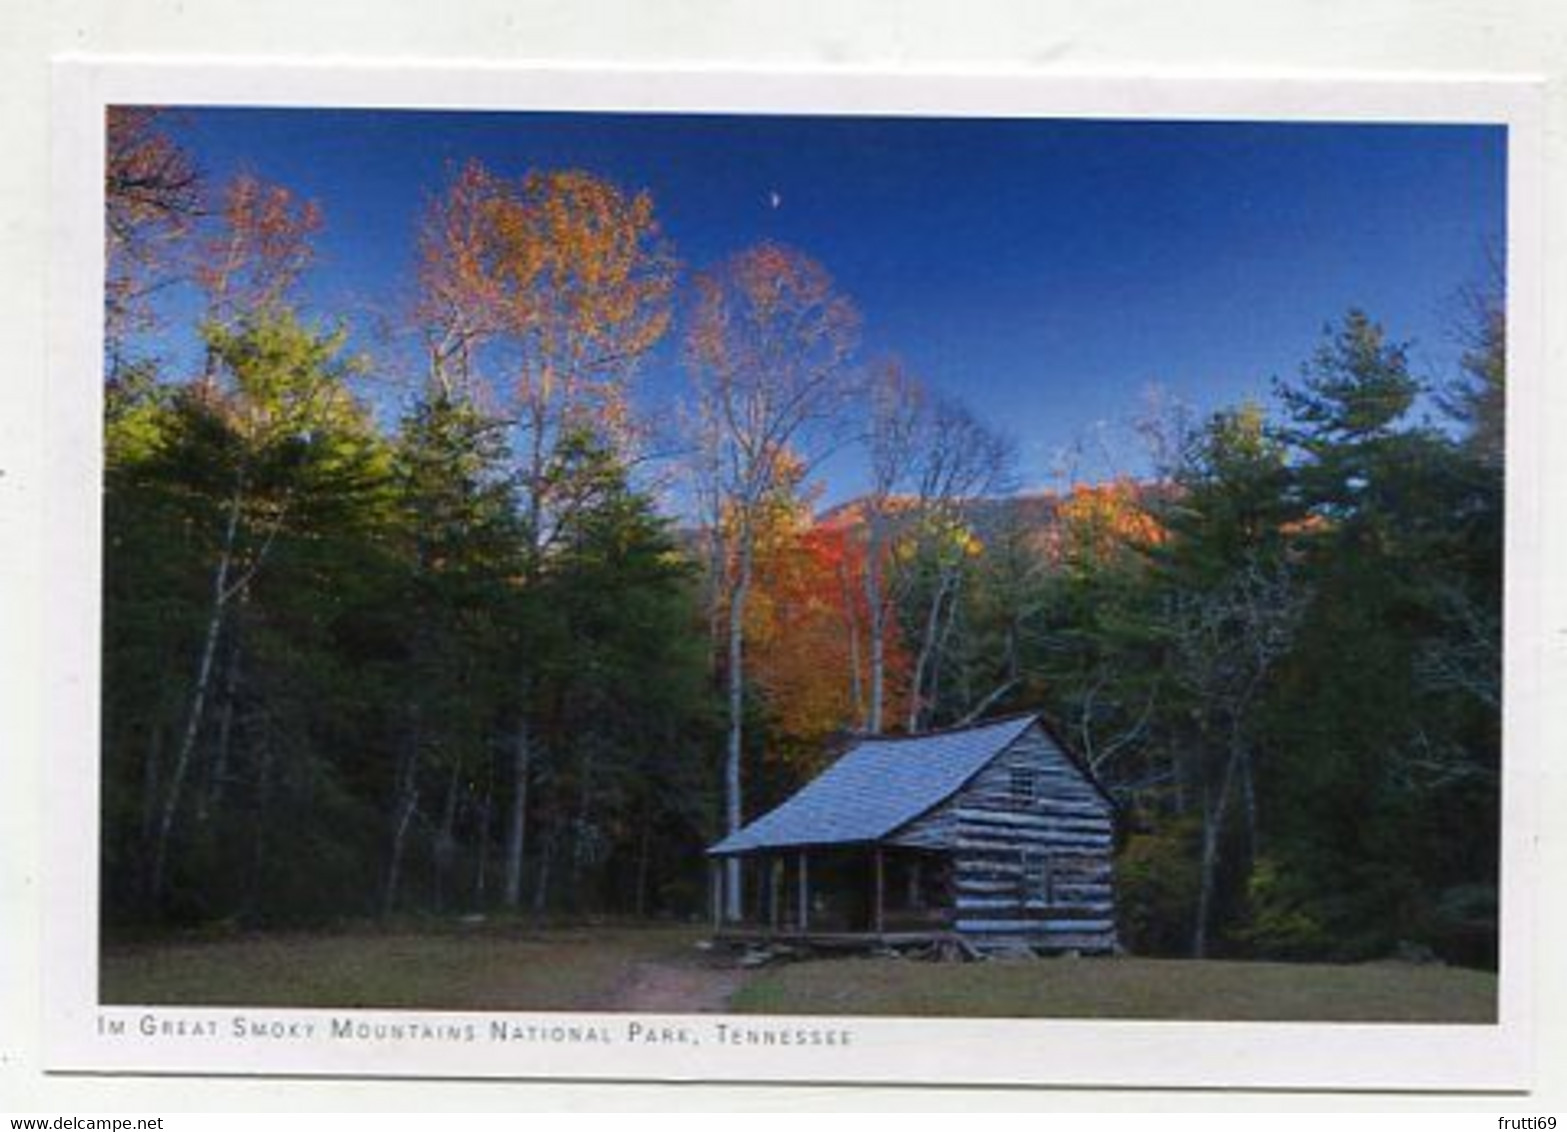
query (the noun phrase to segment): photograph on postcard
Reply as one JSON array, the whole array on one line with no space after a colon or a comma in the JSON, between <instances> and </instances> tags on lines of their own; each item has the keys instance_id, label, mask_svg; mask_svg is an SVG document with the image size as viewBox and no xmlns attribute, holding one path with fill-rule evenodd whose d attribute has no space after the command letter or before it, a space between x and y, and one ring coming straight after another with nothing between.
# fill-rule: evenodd
<instances>
[{"instance_id":1,"label":"photograph on postcard","mask_svg":"<svg viewBox=\"0 0 1567 1132\"><path fill-rule=\"evenodd\" d=\"M1509 255L1509 130L1504 120L681 110L396 108L105 100L102 109L101 572L95 1004L130 1036L315 1040L576 1041L697 1047L847 1044L842 1019L1367 1025L1427 1034L1496 1029L1503 934L1503 622Z\"/></svg>"}]
</instances>

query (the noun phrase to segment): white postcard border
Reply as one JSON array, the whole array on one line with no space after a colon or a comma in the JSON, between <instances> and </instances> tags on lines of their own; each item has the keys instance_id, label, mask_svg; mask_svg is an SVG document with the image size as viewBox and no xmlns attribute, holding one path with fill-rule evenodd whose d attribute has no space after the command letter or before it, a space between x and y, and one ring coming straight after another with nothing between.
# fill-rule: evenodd
<instances>
[{"instance_id":1,"label":"white postcard border","mask_svg":"<svg viewBox=\"0 0 1567 1132\"><path fill-rule=\"evenodd\" d=\"M989 72L567 67L168 60L82 57L57 60L54 78L54 201L48 396L49 548L54 592L44 657L51 736L46 758L45 1064L51 1071L485 1078L1040 1084L1086 1086L1461 1090L1527 1090L1532 1079L1532 977L1538 783L1546 696L1540 679L1545 600L1540 559L1546 412L1543 373L1541 87L1520 79L1082 74L1068 77ZM98 1007L98 688L101 537L102 115L114 103L673 112L1496 123L1508 125L1509 417L1503 876L1499 1021L1495 1026L656 1016ZM685 1028L700 1044L632 1042L631 1026ZM803 1031L847 1036L847 1044L779 1044ZM746 1037L735 1045L721 1040L719 1025Z\"/></svg>"}]
</instances>

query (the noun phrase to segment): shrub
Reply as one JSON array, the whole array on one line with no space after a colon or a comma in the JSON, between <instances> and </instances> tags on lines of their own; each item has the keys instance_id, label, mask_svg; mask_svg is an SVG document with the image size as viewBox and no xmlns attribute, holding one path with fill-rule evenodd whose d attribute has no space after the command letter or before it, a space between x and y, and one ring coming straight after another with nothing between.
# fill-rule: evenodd
<instances>
[{"instance_id":1,"label":"shrub","mask_svg":"<svg viewBox=\"0 0 1567 1132\"><path fill-rule=\"evenodd\" d=\"M1321 957L1332 951L1332 936L1323 923L1322 910L1316 906L1309 888L1296 873L1274 858L1262 856L1254 863L1247 885L1247 921L1233 933L1235 938L1259 955L1267 958L1298 959Z\"/></svg>"},{"instance_id":2,"label":"shrub","mask_svg":"<svg viewBox=\"0 0 1567 1132\"><path fill-rule=\"evenodd\" d=\"M1134 953L1149 955L1185 955L1190 948L1193 916L1199 887L1198 851L1199 827L1193 819L1179 819L1153 831L1131 834L1117 862L1117 887L1121 943Z\"/></svg>"}]
</instances>

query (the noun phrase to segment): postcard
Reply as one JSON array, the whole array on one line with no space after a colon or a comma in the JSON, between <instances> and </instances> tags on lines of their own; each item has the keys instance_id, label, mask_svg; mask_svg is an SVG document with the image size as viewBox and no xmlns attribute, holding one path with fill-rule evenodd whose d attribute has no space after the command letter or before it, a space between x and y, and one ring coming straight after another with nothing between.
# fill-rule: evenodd
<instances>
[{"instance_id":1,"label":"postcard","mask_svg":"<svg viewBox=\"0 0 1567 1132\"><path fill-rule=\"evenodd\" d=\"M1539 617L1540 92L1528 83L1062 78L1002 74L312 66L74 59L57 67L50 535L61 604L51 613L47 1066L57 1072L1467 1090L1529 1087L1537 713L1520 644Z\"/></svg>"}]
</instances>

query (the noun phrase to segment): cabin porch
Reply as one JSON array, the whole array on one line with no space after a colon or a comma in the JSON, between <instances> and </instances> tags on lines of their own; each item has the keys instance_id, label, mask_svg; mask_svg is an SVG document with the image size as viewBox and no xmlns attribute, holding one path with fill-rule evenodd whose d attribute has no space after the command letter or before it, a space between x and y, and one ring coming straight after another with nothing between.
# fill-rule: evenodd
<instances>
[{"instance_id":1,"label":"cabin porch","mask_svg":"<svg viewBox=\"0 0 1567 1132\"><path fill-rule=\"evenodd\" d=\"M808 944L816 947L917 946L951 939L951 858L941 852L871 843L864 845L779 848L713 858L710 864L710 893L714 939L727 942ZM738 865L742 901L738 919L727 915L730 860Z\"/></svg>"}]
</instances>

